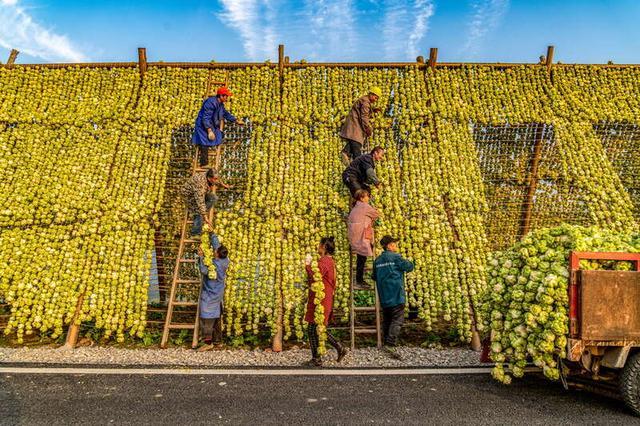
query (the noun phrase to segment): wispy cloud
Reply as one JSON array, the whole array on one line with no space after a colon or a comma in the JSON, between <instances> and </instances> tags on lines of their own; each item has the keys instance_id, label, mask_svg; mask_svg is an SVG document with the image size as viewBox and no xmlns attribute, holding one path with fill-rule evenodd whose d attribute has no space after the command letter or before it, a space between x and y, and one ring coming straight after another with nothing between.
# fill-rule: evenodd
<instances>
[{"instance_id":1,"label":"wispy cloud","mask_svg":"<svg viewBox=\"0 0 640 426\"><path fill-rule=\"evenodd\" d=\"M86 56L72 44L66 36L58 34L46 28L41 24L35 21L25 8L21 7L18 0L0 0L0 46L9 49L15 48L28 55L49 61L80 62L87 60Z\"/></svg>"},{"instance_id":2,"label":"wispy cloud","mask_svg":"<svg viewBox=\"0 0 640 426\"><path fill-rule=\"evenodd\" d=\"M356 49L357 45L356 23L354 5L353 0L305 0L304 20L309 22L308 33L306 46L309 50L309 59L316 61L331 60L351 60Z\"/></svg>"},{"instance_id":3,"label":"wispy cloud","mask_svg":"<svg viewBox=\"0 0 640 426\"><path fill-rule=\"evenodd\" d=\"M399 0L388 0L384 2L385 12L383 23L383 38L385 59L390 60L413 60L419 53L420 43L429 29L429 19L435 14L435 7L432 0L415 0L411 3Z\"/></svg>"},{"instance_id":4,"label":"wispy cloud","mask_svg":"<svg viewBox=\"0 0 640 426\"><path fill-rule=\"evenodd\" d=\"M463 48L464 51L471 55L477 54L486 36L498 26L507 12L509 7L509 0L473 0L471 5L473 12L469 25L468 36L467 40Z\"/></svg>"},{"instance_id":5,"label":"wispy cloud","mask_svg":"<svg viewBox=\"0 0 640 426\"><path fill-rule=\"evenodd\" d=\"M274 59L277 42L277 35L274 24L276 16L275 0L220 0L224 10L219 14L223 22L238 32L242 40L246 56L253 61L262 61L266 59Z\"/></svg>"}]
</instances>

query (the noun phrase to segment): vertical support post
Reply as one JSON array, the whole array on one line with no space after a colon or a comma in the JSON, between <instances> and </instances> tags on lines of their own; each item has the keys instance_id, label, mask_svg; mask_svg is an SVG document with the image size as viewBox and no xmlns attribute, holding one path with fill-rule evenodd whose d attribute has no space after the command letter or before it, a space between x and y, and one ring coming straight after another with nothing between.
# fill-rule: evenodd
<instances>
[{"instance_id":1,"label":"vertical support post","mask_svg":"<svg viewBox=\"0 0 640 426\"><path fill-rule=\"evenodd\" d=\"M276 280L278 296L276 299L278 301L277 305L276 332L273 338L272 345L272 350L275 352L281 352L283 347L284 323L284 296L281 283L278 283L278 272L281 272L282 266L278 264L276 272ZM280 44L278 47L278 65L280 88L280 105L282 108L283 95L284 73L285 60L284 49L284 45ZM283 230L282 218L279 218L280 229ZM282 250L282 241L278 248ZM284 240L284 234L280 237Z\"/></svg>"},{"instance_id":2,"label":"vertical support post","mask_svg":"<svg viewBox=\"0 0 640 426\"><path fill-rule=\"evenodd\" d=\"M470 298L468 307L471 320L471 348L475 351L480 351L482 347L479 334L476 325L476 317L474 307L471 299ZM457 244L460 240L460 236L454 221L454 215L451 208L449 194L447 193L442 195L442 200L450 227L453 233L454 241L454 248L457 248Z\"/></svg>"},{"instance_id":3,"label":"vertical support post","mask_svg":"<svg viewBox=\"0 0 640 426\"><path fill-rule=\"evenodd\" d=\"M282 44L278 45L278 65L279 73L281 78L283 77L284 65L285 63L284 46L285 45Z\"/></svg>"},{"instance_id":4,"label":"vertical support post","mask_svg":"<svg viewBox=\"0 0 640 426\"><path fill-rule=\"evenodd\" d=\"M141 47L139 48L138 49L138 54L139 70L141 79L145 77L144 76L147 70L147 61L146 48L142 47Z\"/></svg>"},{"instance_id":5,"label":"vertical support post","mask_svg":"<svg viewBox=\"0 0 640 426\"><path fill-rule=\"evenodd\" d=\"M438 48L430 48L430 52L428 64L430 68L435 68L436 64L437 64Z\"/></svg>"},{"instance_id":6,"label":"vertical support post","mask_svg":"<svg viewBox=\"0 0 640 426\"><path fill-rule=\"evenodd\" d=\"M423 56L419 56L416 58L416 62L419 64L423 64L425 63L424 58Z\"/></svg>"},{"instance_id":7,"label":"vertical support post","mask_svg":"<svg viewBox=\"0 0 640 426\"><path fill-rule=\"evenodd\" d=\"M554 46L551 45L547 47L547 52L545 65L546 65L548 71L550 71L553 62L554 50Z\"/></svg>"},{"instance_id":8,"label":"vertical support post","mask_svg":"<svg viewBox=\"0 0 640 426\"><path fill-rule=\"evenodd\" d=\"M538 180L538 170L541 157L542 144L544 131L544 123L538 123L536 130L534 150L531 156L530 160L528 182L528 189L523 199L521 211L522 211L519 236L521 239L529 232L533 205L533 201L537 186Z\"/></svg>"},{"instance_id":9,"label":"vertical support post","mask_svg":"<svg viewBox=\"0 0 640 426\"><path fill-rule=\"evenodd\" d=\"M73 319L68 329L65 344L62 349L74 349L76 345L78 338L80 329L80 325L78 324L80 313L84 299L86 290L79 297L77 303L76 308Z\"/></svg>"},{"instance_id":10,"label":"vertical support post","mask_svg":"<svg viewBox=\"0 0 640 426\"><path fill-rule=\"evenodd\" d=\"M158 277L159 297L160 303L165 303L167 290L166 292L167 285L165 277L164 246L165 242L161 233L159 227L154 231L154 243L156 259L156 269L158 273Z\"/></svg>"},{"instance_id":11,"label":"vertical support post","mask_svg":"<svg viewBox=\"0 0 640 426\"><path fill-rule=\"evenodd\" d=\"M7 62L7 67L11 67L14 64L17 57L19 53L19 51L15 49L12 49L9 55Z\"/></svg>"}]
</instances>

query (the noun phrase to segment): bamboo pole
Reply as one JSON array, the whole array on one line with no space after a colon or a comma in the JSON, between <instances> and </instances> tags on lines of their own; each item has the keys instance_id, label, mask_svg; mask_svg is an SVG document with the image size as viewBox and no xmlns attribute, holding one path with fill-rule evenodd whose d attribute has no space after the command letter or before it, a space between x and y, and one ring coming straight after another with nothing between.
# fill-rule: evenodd
<instances>
[{"instance_id":1,"label":"bamboo pole","mask_svg":"<svg viewBox=\"0 0 640 426\"><path fill-rule=\"evenodd\" d=\"M535 143L533 152L530 159L530 163L528 181L528 189L523 198L521 210L520 237L521 239L529 232L533 206L533 202L538 180L538 170L541 156L544 128L544 124L538 123L536 130Z\"/></svg>"},{"instance_id":2,"label":"bamboo pole","mask_svg":"<svg viewBox=\"0 0 640 426\"><path fill-rule=\"evenodd\" d=\"M147 61L146 48L142 47L141 47L139 48L138 49L138 65L141 79L143 79L147 70L147 65L148 67Z\"/></svg>"},{"instance_id":3,"label":"bamboo pole","mask_svg":"<svg viewBox=\"0 0 640 426\"><path fill-rule=\"evenodd\" d=\"M281 284L276 290L279 296L276 300L278 301L276 324L276 332L273 338L272 345L272 350L275 352L281 352L283 347L284 309L284 295ZM283 97L284 75L285 58L284 51L284 45L280 44L278 47L278 65L280 89L280 104L282 109ZM282 264L280 268L275 270L276 278L275 282L278 283L277 276L278 272L282 270ZM280 229L283 234L283 229L282 218L279 218ZM282 251L282 246L283 242L282 241L279 247ZM281 235L281 239L283 239L285 235ZM283 181L283 188L284 186L284 179Z\"/></svg>"},{"instance_id":4,"label":"bamboo pole","mask_svg":"<svg viewBox=\"0 0 640 426\"><path fill-rule=\"evenodd\" d=\"M10 52L7 62L7 67L9 67L13 66L17 57L19 53L19 51L15 49L12 49Z\"/></svg>"}]
</instances>

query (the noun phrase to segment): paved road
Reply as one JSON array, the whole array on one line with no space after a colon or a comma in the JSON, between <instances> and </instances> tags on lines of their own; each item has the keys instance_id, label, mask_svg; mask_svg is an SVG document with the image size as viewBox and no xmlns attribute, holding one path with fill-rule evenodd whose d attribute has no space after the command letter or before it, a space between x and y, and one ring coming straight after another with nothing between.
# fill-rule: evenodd
<instances>
[{"instance_id":1,"label":"paved road","mask_svg":"<svg viewBox=\"0 0 640 426\"><path fill-rule=\"evenodd\" d=\"M3 373L0 377L0 424L48 425L87 424L203 424L207 423L248 424L533 424L640 424L640 420L630 415L621 402L579 391L566 392L558 385L536 377L525 378L509 386L499 385L486 375L346 376L323 376L137 375L17 374Z\"/></svg>"}]
</instances>

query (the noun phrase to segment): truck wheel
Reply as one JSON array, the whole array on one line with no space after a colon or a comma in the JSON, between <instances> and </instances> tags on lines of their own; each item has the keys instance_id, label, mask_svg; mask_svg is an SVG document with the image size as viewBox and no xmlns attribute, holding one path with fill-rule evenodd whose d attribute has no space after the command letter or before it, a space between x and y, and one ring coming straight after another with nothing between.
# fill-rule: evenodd
<instances>
[{"instance_id":1,"label":"truck wheel","mask_svg":"<svg viewBox=\"0 0 640 426\"><path fill-rule=\"evenodd\" d=\"M620 392L626 405L631 409L636 416L640 416L640 352L628 358L622 371L619 384Z\"/></svg>"}]
</instances>

